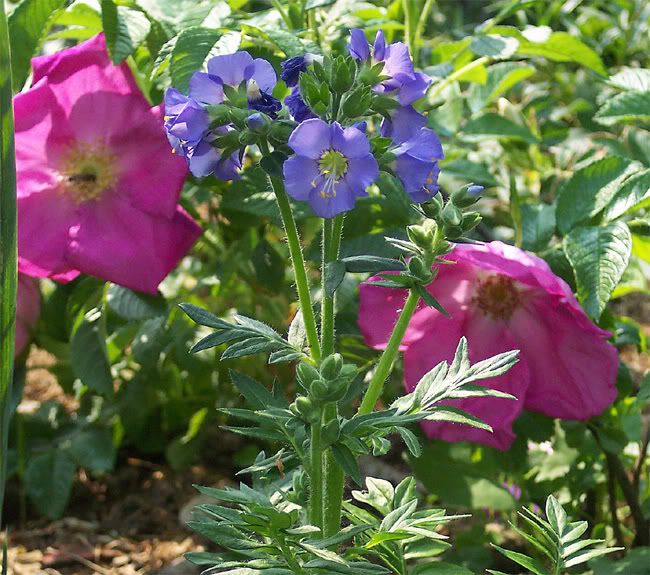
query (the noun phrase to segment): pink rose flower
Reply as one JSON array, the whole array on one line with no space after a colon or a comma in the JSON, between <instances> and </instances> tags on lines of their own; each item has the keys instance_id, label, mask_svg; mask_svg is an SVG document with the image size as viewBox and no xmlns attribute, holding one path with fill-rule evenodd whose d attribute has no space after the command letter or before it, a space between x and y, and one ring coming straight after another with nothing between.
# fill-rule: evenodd
<instances>
[{"instance_id":1,"label":"pink rose flower","mask_svg":"<svg viewBox=\"0 0 650 575\"><path fill-rule=\"evenodd\" d=\"M21 353L31 338L33 330L39 318L41 301L38 286L36 281L19 273L18 277L17 296L16 319L15 350L15 356Z\"/></svg>"},{"instance_id":2,"label":"pink rose flower","mask_svg":"<svg viewBox=\"0 0 650 575\"><path fill-rule=\"evenodd\" d=\"M495 398L468 398L449 402L483 419L493 427L494 433L451 423L428 422L423 425L427 435L449 441L470 440L503 449L509 448L515 437L511 426L523 409L562 419L584 420L599 414L616 399L617 351L607 340L610 334L593 324L581 308L568 285L554 274L543 260L518 248L498 242L477 245L459 244L446 258L455 264L439 265L439 274L428 289L450 314L450 318L421 303L411 320L403 342L406 387L411 391L423 375L443 360L451 361L461 335L467 338L472 363L506 351L520 349L520 361L503 376L486 381L484 385L515 395L519 401ZM367 344L378 350L385 347L406 295L405 291L373 286L372 278L360 288L359 324Z\"/></svg>"},{"instance_id":3,"label":"pink rose flower","mask_svg":"<svg viewBox=\"0 0 650 575\"><path fill-rule=\"evenodd\" d=\"M200 228L177 203L187 170L184 160L171 154L163 126L163 113L160 105L152 108L139 90L126 62L119 66L111 65L102 34L72 48L33 59L33 87L15 97L19 270L28 275L69 281L82 272L140 291L155 293L159 284L191 247L200 233Z\"/></svg>"}]
</instances>

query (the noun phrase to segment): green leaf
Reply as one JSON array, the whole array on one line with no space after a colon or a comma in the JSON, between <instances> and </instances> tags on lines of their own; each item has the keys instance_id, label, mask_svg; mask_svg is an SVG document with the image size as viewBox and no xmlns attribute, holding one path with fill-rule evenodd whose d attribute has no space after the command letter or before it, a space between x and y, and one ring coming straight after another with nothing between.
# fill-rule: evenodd
<instances>
[{"instance_id":1,"label":"green leaf","mask_svg":"<svg viewBox=\"0 0 650 575\"><path fill-rule=\"evenodd\" d=\"M472 112L478 112L486 105L494 101L501 95L517 84L535 73L535 68L526 64L515 62L500 62L489 67L487 71L487 80L485 84L473 84L469 90L468 103Z\"/></svg>"},{"instance_id":2,"label":"green leaf","mask_svg":"<svg viewBox=\"0 0 650 575\"><path fill-rule=\"evenodd\" d=\"M617 191L613 198L606 207L604 216L606 220L612 220L617 218L624 214L646 207L650 201L650 169L646 169L629 177Z\"/></svg>"},{"instance_id":3,"label":"green leaf","mask_svg":"<svg viewBox=\"0 0 650 575\"><path fill-rule=\"evenodd\" d=\"M644 68L637 68L623 67L620 71L609 79L609 83L621 89L641 92L650 91L650 69Z\"/></svg>"},{"instance_id":4,"label":"green leaf","mask_svg":"<svg viewBox=\"0 0 650 575\"><path fill-rule=\"evenodd\" d=\"M118 64L131 55L147 36L151 26L148 17L140 11L123 6L118 6L114 0L101 0L102 19L108 52L113 63Z\"/></svg>"},{"instance_id":5,"label":"green leaf","mask_svg":"<svg viewBox=\"0 0 650 575\"><path fill-rule=\"evenodd\" d=\"M113 381L105 343L105 337L101 324L101 314L95 310L86 315L72 336L70 349L72 368L75 375L81 382L92 390L100 394L109 396L113 394Z\"/></svg>"},{"instance_id":6,"label":"green leaf","mask_svg":"<svg viewBox=\"0 0 650 575\"><path fill-rule=\"evenodd\" d=\"M550 495L547 499L545 509L545 513L548 521L556 534L561 537L566 526L567 520L567 514L554 496Z\"/></svg>"},{"instance_id":7,"label":"green leaf","mask_svg":"<svg viewBox=\"0 0 650 575\"><path fill-rule=\"evenodd\" d=\"M555 232L556 220L555 210L554 206L542 203L530 204L521 204L522 227L523 237L522 248L526 250L535 251L540 251L547 248Z\"/></svg>"},{"instance_id":8,"label":"green leaf","mask_svg":"<svg viewBox=\"0 0 650 575\"><path fill-rule=\"evenodd\" d=\"M529 26L523 34L517 28L505 26L496 26L491 29L493 33L503 34L513 36L519 40L518 54L533 56L540 56L556 62L575 62L591 69L603 76L607 76L607 71L598 53L571 34L566 32L553 32L546 26L535 27Z\"/></svg>"},{"instance_id":9,"label":"green leaf","mask_svg":"<svg viewBox=\"0 0 650 575\"><path fill-rule=\"evenodd\" d=\"M474 37L470 44L470 50L479 56L487 56L493 58L505 59L510 57L516 52L520 42L515 38L507 36L491 35L482 35Z\"/></svg>"},{"instance_id":10,"label":"green leaf","mask_svg":"<svg viewBox=\"0 0 650 575\"><path fill-rule=\"evenodd\" d=\"M346 264L342 261L338 260L329 262L328 262L325 269L325 279L324 286L326 294L331 298L345 277L346 269Z\"/></svg>"},{"instance_id":11,"label":"green leaf","mask_svg":"<svg viewBox=\"0 0 650 575\"><path fill-rule=\"evenodd\" d=\"M612 125L621 122L650 122L650 91L643 92L627 92L619 94L607 100L594 116L594 120L604 125Z\"/></svg>"},{"instance_id":12,"label":"green leaf","mask_svg":"<svg viewBox=\"0 0 650 575\"><path fill-rule=\"evenodd\" d=\"M490 112L471 120L465 125L462 131L464 136L470 140L493 139L492 138L521 140L531 144L538 143L538 138L526 127L518 124L496 113Z\"/></svg>"},{"instance_id":13,"label":"green leaf","mask_svg":"<svg viewBox=\"0 0 650 575\"><path fill-rule=\"evenodd\" d=\"M72 437L69 447L69 453L78 465L92 471L107 471L112 469L115 461L116 451L113 442L113 435L111 430L107 428L92 428L78 432Z\"/></svg>"},{"instance_id":14,"label":"green leaf","mask_svg":"<svg viewBox=\"0 0 650 575\"><path fill-rule=\"evenodd\" d=\"M626 224L618 221L602 227L580 227L573 230L564 238L564 250L575 272L579 299L587 312L596 322L600 316L610 298L612 292L620 280L628 264L631 253L632 241L630 232Z\"/></svg>"},{"instance_id":15,"label":"green leaf","mask_svg":"<svg viewBox=\"0 0 650 575\"><path fill-rule=\"evenodd\" d=\"M51 27L53 19L59 11L68 5L71 0L23 0L8 17L8 22L11 50L12 73L14 88L17 91L22 88L29 73L30 67L30 59L37 53L43 39Z\"/></svg>"},{"instance_id":16,"label":"green leaf","mask_svg":"<svg viewBox=\"0 0 650 575\"><path fill-rule=\"evenodd\" d=\"M357 273L369 272L374 273L385 271L403 271L405 268L404 262L396 259L369 255L362 255L358 256L352 256L346 257L341 260L345 265L345 269L350 272Z\"/></svg>"},{"instance_id":17,"label":"green leaf","mask_svg":"<svg viewBox=\"0 0 650 575\"><path fill-rule=\"evenodd\" d=\"M248 376L232 370L228 370L233 383L244 397L250 406L254 409L265 409L271 406L280 406L271 392L264 386Z\"/></svg>"},{"instance_id":18,"label":"green leaf","mask_svg":"<svg viewBox=\"0 0 650 575\"><path fill-rule=\"evenodd\" d=\"M564 183L559 192L557 200L556 215L558 228L562 234L566 234L577 224L587 221L606 207L621 185L628 177L639 169L638 165L627 159L617 156L608 156L576 171L570 179Z\"/></svg>"},{"instance_id":19,"label":"green leaf","mask_svg":"<svg viewBox=\"0 0 650 575\"><path fill-rule=\"evenodd\" d=\"M473 572L464 567L441 561L436 561L419 567L414 570L413 575L473 575Z\"/></svg>"},{"instance_id":20,"label":"green leaf","mask_svg":"<svg viewBox=\"0 0 650 575\"><path fill-rule=\"evenodd\" d=\"M76 469L76 465L65 450L59 449L54 449L43 454L35 456L29 460L25 473L24 481L26 492L40 513L51 519L58 519L63 513L68 502Z\"/></svg>"},{"instance_id":21,"label":"green leaf","mask_svg":"<svg viewBox=\"0 0 650 575\"><path fill-rule=\"evenodd\" d=\"M505 549L496 545L492 544L493 547L498 550L501 554L525 568L530 570L535 575L549 575L544 566L544 565L537 560L521 553L516 552Z\"/></svg>"},{"instance_id":22,"label":"green leaf","mask_svg":"<svg viewBox=\"0 0 650 575\"><path fill-rule=\"evenodd\" d=\"M361 485L361 475L357 461L351 450L344 444L338 443L331 446L332 452L337 462L348 476L350 476L357 485Z\"/></svg>"},{"instance_id":23,"label":"green leaf","mask_svg":"<svg viewBox=\"0 0 650 575\"><path fill-rule=\"evenodd\" d=\"M474 183L481 184L491 187L498 185L498 181L490 172L486 165L478 163L465 159L459 159L443 163L442 168L446 174L450 174Z\"/></svg>"},{"instance_id":24,"label":"green leaf","mask_svg":"<svg viewBox=\"0 0 650 575\"><path fill-rule=\"evenodd\" d=\"M210 55L213 48L222 35L219 30L195 26L181 31L171 53L170 70L172 85L182 91L187 91L190 78L194 72L203 70L204 64Z\"/></svg>"},{"instance_id":25,"label":"green leaf","mask_svg":"<svg viewBox=\"0 0 650 575\"><path fill-rule=\"evenodd\" d=\"M399 427L398 431L400 435L404 441L410 453L414 457L419 457L422 453L422 447L419 440L416 435L407 428Z\"/></svg>"},{"instance_id":26,"label":"green leaf","mask_svg":"<svg viewBox=\"0 0 650 575\"><path fill-rule=\"evenodd\" d=\"M109 306L112 310L123 318L129 320L140 320L149 319L161 316L167 314L167 306L165 300L160 296L155 296L133 291L129 289L112 283L107 290L106 300Z\"/></svg>"},{"instance_id":27,"label":"green leaf","mask_svg":"<svg viewBox=\"0 0 650 575\"><path fill-rule=\"evenodd\" d=\"M284 283L285 269L285 260L272 245L272 244L265 239L261 239L257 244L251 255L251 261L254 267L258 281L272 290L276 291L280 291Z\"/></svg>"}]
</instances>

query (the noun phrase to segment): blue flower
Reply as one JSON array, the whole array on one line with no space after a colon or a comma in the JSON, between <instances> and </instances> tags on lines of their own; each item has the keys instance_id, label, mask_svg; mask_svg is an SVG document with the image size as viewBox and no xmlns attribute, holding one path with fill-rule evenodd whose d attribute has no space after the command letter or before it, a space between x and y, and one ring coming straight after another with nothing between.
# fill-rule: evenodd
<instances>
[{"instance_id":1,"label":"blue flower","mask_svg":"<svg viewBox=\"0 0 650 575\"><path fill-rule=\"evenodd\" d=\"M395 173L414 202L419 203L429 200L440 189L437 182L439 173L438 161L444 158L442 146L435 132L426 127L426 118L410 106L399 108L392 113L390 120L385 120L380 129L382 136L389 137L394 141L391 151L396 157L395 164Z\"/></svg>"},{"instance_id":2,"label":"blue flower","mask_svg":"<svg viewBox=\"0 0 650 575\"><path fill-rule=\"evenodd\" d=\"M340 213L351 210L355 204L356 198L367 195L366 188L378 178L378 165L371 152L369 141L363 132L353 127L344 128L336 122L330 124L320 119L310 119L303 122L292 132L288 144L296 153L284 163L283 170L287 193L293 198L300 201L308 201L316 214L324 218L331 218Z\"/></svg>"},{"instance_id":3,"label":"blue flower","mask_svg":"<svg viewBox=\"0 0 650 575\"><path fill-rule=\"evenodd\" d=\"M274 119L277 117L277 113L282 109L282 105L280 101L271 95L261 91L254 79L250 79L247 88L247 97L249 109L253 109L266 114L270 117Z\"/></svg>"},{"instance_id":4,"label":"blue flower","mask_svg":"<svg viewBox=\"0 0 650 575\"><path fill-rule=\"evenodd\" d=\"M372 61L373 64L380 63L384 64L382 75L388 77L375 87L375 91L395 94L402 105L408 105L424 96L432 80L427 75L415 71L407 46L402 41L386 45L383 31L378 31L373 45L371 49L363 31L359 29L354 29L349 32L351 38L348 48L350 55L361 62Z\"/></svg>"},{"instance_id":5,"label":"blue flower","mask_svg":"<svg viewBox=\"0 0 650 575\"><path fill-rule=\"evenodd\" d=\"M308 66L316 60L323 58L310 53L305 54L289 58L281 63L281 77L288 87L292 87L297 85L299 79L300 73L305 72Z\"/></svg>"},{"instance_id":6,"label":"blue flower","mask_svg":"<svg viewBox=\"0 0 650 575\"><path fill-rule=\"evenodd\" d=\"M165 92L165 120L164 124L168 139L175 153L186 158L191 173L197 177L203 177L214 174L221 179L228 180L237 178L241 163L238 152L226 157L211 144L217 137L229 131L230 127L221 127L213 131L209 131L209 117L207 112L201 104L193 98L184 95L173 87Z\"/></svg>"},{"instance_id":7,"label":"blue flower","mask_svg":"<svg viewBox=\"0 0 650 575\"><path fill-rule=\"evenodd\" d=\"M298 122L302 122L305 120L317 117L307 105L302 98L299 88L296 86L289 95L285 98L284 102L293 118Z\"/></svg>"}]
</instances>

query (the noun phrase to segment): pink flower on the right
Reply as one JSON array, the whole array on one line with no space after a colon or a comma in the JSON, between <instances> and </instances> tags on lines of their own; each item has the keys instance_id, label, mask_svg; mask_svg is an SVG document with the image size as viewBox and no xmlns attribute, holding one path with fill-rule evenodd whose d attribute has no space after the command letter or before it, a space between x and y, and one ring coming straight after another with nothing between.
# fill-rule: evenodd
<instances>
[{"instance_id":1,"label":"pink flower on the right","mask_svg":"<svg viewBox=\"0 0 650 575\"><path fill-rule=\"evenodd\" d=\"M486 381L485 385L514 395L518 401L493 398L472 398L450 401L455 405L481 418L493 427L493 433L458 424L426 422L422 425L428 436L450 441L468 440L507 450L516 439L511 426L523 409L562 419L584 420L602 413L616 398L617 350L607 340L610 334L596 326L583 311L568 285L553 273L545 261L532 254L500 242L485 244L459 244L445 258L452 264L439 266L438 276L428 289L449 313L450 318L421 303L410 322L401 348L404 353L405 382L407 389L412 390L423 375L443 360L452 361L459 339L464 335L468 341L471 362L476 362L505 351L520 349L520 360L507 374ZM377 277L360 287L359 324L367 344L377 349L384 349L406 296L406 291L372 286Z\"/></svg>"}]
</instances>

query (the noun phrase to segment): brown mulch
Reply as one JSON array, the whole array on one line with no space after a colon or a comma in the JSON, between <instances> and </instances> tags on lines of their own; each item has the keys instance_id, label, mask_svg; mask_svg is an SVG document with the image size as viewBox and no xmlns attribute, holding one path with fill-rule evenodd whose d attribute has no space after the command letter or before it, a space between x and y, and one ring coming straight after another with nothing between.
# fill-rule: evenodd
<instances>
[{"instance_id":1,"label":"brown mulch","mask_svg":"<svg viewBox=\"0 0 650 575\"><path fill-rule=\"evenodd\" d=\"M9 525L9 575L194 575L199 571L181 558L185 552L205 550L205 541L191 532L184 523L198 496L192 483L219 485L225 483L218 476L198 466L185 473L176 473L163 466L132 458L119 463L115 472L101 481L92 480L80 473L75 484L72 500L65 517L59 520L31 519L21 526ZM9 493L9 508L15 499Z\"/></svg>"}]
</instances>

